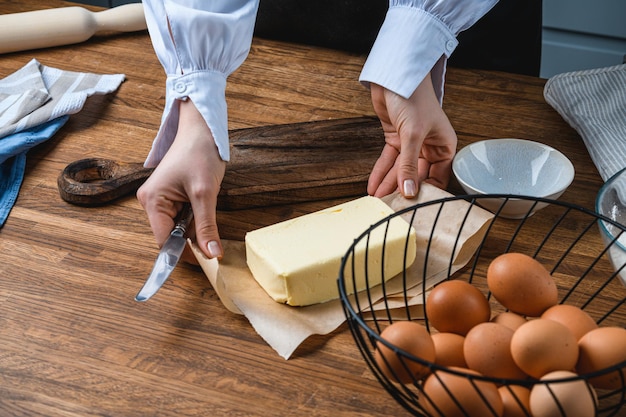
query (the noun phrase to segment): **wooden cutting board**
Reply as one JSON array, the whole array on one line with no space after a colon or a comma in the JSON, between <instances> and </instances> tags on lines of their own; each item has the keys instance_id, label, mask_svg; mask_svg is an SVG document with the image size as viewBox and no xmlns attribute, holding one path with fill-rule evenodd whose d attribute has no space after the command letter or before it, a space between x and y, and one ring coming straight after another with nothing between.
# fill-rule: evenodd
<instances>
[{"instance_id":1,"label":"wooden cutting board","mask_svg":"<svg viewBox=\"0 0 626 417\"><path fill-rule=\"evenodd\" d=\"M228 211L360 196L366 194L367 181L372 168L382 149L384 143L383 132L378 119L370 117L351 118L257 127L229 131L231 159L227 166L218 201L218 210ZM87 206L101 205L135 192L154 170L146 168L140 163L127 163L95 158L74 161L65 168L58 178L58 186L61 197L67 202Z\"/></svg>"},{"instance_id":2,"label":"wooden cutting board","mask_svg":"<svg viewBox=\"0 0 626 417\"><path fill-rule=\"evenodd\" d=\"M383 132L378 119L369 117L352 118L259 127L230 131L231 160L227 166L218 203L218 210L234 210L364 195L371 170L381 151L384 144Z\"/></svg>"}]
</instances>

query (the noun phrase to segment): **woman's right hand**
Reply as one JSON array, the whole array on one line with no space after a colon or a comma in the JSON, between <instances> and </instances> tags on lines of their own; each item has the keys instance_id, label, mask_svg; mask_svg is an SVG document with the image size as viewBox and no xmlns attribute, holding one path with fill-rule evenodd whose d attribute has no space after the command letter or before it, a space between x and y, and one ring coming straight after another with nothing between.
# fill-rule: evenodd
<instances>
[{"instance_id":1,"label":"woman's right hand","mask_svg":"<svg viewBox=\"0 0 626 417\"><path fill-rule=\"evenodd\" d=\"M148 179L138 190L137 198L146 212L158 246L161 248L174 226L174 221L184 202L191 202L195 227L190 230L190 235L208 258L222 258L223 250L219 236L216 219L217 198L224 175L226 163L221 159L209 128L191 100L179 101L179 121L177 134L171 147ZM193 262L193 255L188 252L184 255L185 260Z\"/></svg>"}]
</instances>

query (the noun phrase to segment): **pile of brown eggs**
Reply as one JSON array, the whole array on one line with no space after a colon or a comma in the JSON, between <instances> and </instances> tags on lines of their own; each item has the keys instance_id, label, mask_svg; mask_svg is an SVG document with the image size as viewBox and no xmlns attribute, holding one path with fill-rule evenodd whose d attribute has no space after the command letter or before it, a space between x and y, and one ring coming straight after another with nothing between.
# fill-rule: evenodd
<instances>
[{"instance_id":1,"label":"pile of brown eggs","mask_svg":"<svg viewBox=\"0 0 626 417\"><path fill-rule=\"evenodd\" d=\"M626 329L622 327L599 326L581 307L559 303L556 283L545 267L532 257L519 253L505 253L492 260L487 271L487 286L492 295L507 311L492 315L490 303L482 292L468 282L457 280L444 281L433 289L426 300L425 310L432 332L417 321L396 321L382 331L381 338L409 354L430 363L445 367L445 371L413 361L408 361L379 341L375 353L376 363L389 379L402 384L419 383L423 392L420 403L430 416L488 416L509 417L522 416L543 417L550 416L587 417L595 415L597 403L596 389L622 389L626 380L626 368L585 380L577 376L607 369L626 361ZM469 378L468 375L486 376L487 380ZM534 380L542 383L525 383Z\"/></svg>"}]
</instances>

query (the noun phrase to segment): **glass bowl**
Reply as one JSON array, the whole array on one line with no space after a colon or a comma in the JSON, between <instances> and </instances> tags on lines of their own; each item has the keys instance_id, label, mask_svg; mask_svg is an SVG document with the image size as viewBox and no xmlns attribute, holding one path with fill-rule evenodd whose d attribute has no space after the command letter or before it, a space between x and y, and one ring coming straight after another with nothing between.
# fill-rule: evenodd
<instances>
[{"instance_id":1,"label":"glass bowl","mask_svg":"<svg viewBox=\"0 0 626 417\"><path fill-rule=\"evenodd\" d=\"M623 230L614 223L618 223L621 225L626 224L626 168L618 172L608 179L600 190L596 198L596 212L614 222L602 221L598 222L601 234L605 242L609 247L608 251L611 261L616 268L622 265L626 262L626 235L623 234ZM626 270L618 270L623 283L626 285Z\"/></svg>"}]
</instances>

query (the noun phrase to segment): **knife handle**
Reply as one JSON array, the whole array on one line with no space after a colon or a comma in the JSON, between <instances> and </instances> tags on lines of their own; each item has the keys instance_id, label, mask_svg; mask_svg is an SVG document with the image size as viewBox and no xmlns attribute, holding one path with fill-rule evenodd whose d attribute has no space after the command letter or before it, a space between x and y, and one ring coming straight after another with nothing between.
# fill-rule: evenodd
<instances>
[{"instance_id":1,"label":"knife handle","mask_svg":"<svg viewBox=\"0 0 626 417\"><path fill-rule=\"evenodd\" d=\"M181 237L185 234L193 218L193 212L190 203L184 203L182 210L179 213L175 221L175 226L171 234L179 234Z\"/></svg>"}]
</instances>

